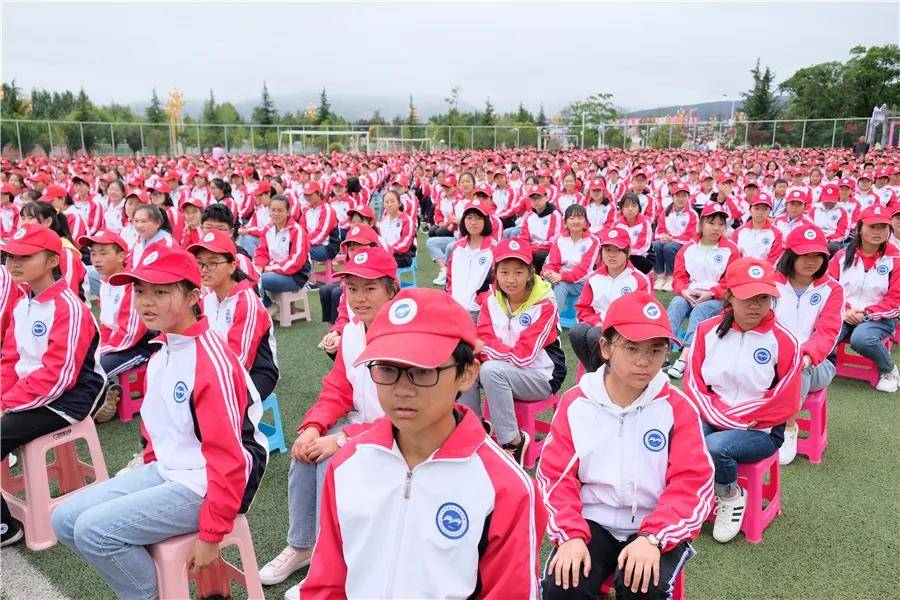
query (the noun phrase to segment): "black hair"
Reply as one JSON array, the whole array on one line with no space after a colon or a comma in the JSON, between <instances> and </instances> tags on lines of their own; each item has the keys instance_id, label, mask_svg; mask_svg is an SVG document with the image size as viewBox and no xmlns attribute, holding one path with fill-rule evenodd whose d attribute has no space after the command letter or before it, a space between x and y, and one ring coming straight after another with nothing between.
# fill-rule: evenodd
<instances>
[{"instance_id":1,"label":"black hair","mask_svg":"<svg viewBox=\"0 0 900 600\"><path fill-rule=\"evenodd\" d=\"M786 249L778 261L776 266L776 270L787 278L791 277L795 271L795 264L799 255L795 253L792 249ZM821 253L824 259L822 264L818 270L814 273L813 278L814 281L819 279L827 273L829 265L829 255L826 253Z\"/></svg>"},{"instance_id":2,"label":"black hair","mask_svg":"<svg viewBox=\"0 0 900 600\"><path fill-rule=\"evenodd\" d=\"M282 194L278 194L271 198L270 203L276 201L284 202L286 206L289 214L291 210L291 202L290 198Z\"/></svg>"},{"instance_id":3,"label":"black hair","mask_svg":"<svg viewBox=\"0 0 900 600\"><path fill-rule=\"evenodd\" d=\"M846 247L844 260L841 271L851 268L855 262L856 254L861 238L862 221L858 221L856 225L854 233L847 247ZM878 252L879 256L885 253L887 246L887 240L879 245Z\"/></svg>"},{"instance_id":4,"label":"black hair","mask_svg":"<svg viewBox=\"0 0 900 600\"><path fill-rule=\"evenodd\" d=\"M464 341L459 341L452 354L452 357L456 365L456 379L460 378L464 373L466 367L475 363L475 357L474 348L468 343Z\"/></svg>"},{"instance_id":5,"label":"black hair","mask_svg":"<svg viewBox=\"0 0 900 600\"><path fill-rule=\"evenodd\" d=\"M774 180L773 187L779 184L789 185L788 181L780 177Z\"/></svg>"},{"instance_id":6,"label":"black hair","mask_svg":"<svg viewBox=\"0 0 900 600\"><path fill-rule=\"evenodd\" d=\"M223 179L219 178L215 178L211 180L210 185L215 187L223 192L224 197L231 197L232 191L231 185Z\"/></svg>"},{"instance_id":7,"label":"black hair","mask_svg":"<svg viewBox=\"0 0 900 600\"><path fill-rule=\"evenodd\" d=\"M14 177L19 183L20 187L24 187L25 181L23 176L19 173L10 173L8 177L9 182L10 181L11 183Z\"/></svg>"},{"instance_id":8,"label":"black hair","mask_svg":"<svg viewBox=\"0 0 900 600\"><path fill-rule=\"evenodd\" d=\"M481 234L484 237L489 237L493 232L492 223L490 217L483 215L475 208L470 208L464 211L458 225L459 233L464 237L468 237L469 233L465 226L465 219L468 213L475 213L482 217L484 225Z\"/></svg>"},{"instance_id":9,"label":"black hair","mask_svg":"<svg viewBox=\"0 0 900 600\"><path fill-rule=\"evenodd\" d=\"M569 218L575 216L581 216L586 220L588 219L587 212L584 206L577 204L572 204L567 207L564 213L563 222Z\"/></svg>"},{"instance_id":10,"label":"black hair","mask_svg":"<svg viewBox=\"0 0 900 600\"><path fill-rule=\"evenodd\" d=\"M530 262L526 264L529 271L529 278L525 285L526 290L530 293L534 286L536 271L534 264ZM500 260L494 267L493 271L495 273L500 264L508 260L515 260L519 262L523 262L519 259L510 257ZM503 297L508 299L506 292L502 289L498 282L496 289L503 295Z\"/></svg>"},{"instance_id":11,"label":"black hair","mask_svg":"<svg viewBox=\"0 0 900 600\"><path fill-rule=\"evenodd\" d=\"M460 175L457 180L457 185L460 184L463 177L467 176L471 179L473 187L476 185L476 181L475 177L473 173L468 171L466 171L461 174Z\"/></svg>"},{"instance_id":12,"label":"black hair","mask_svg":"<svg viewBox=\"0 0 900 600\"><path fill-rule=\"evenodd\" d=\"M24 199L24 200L28 202L36 201L41 197L41 193L36 190L32 189L26 189L21 193L20 197Z\"/></svg>"},{"instance_id":13,"label":"black hair","mask_svg":"<svg viewBox=\"0 0 900 600\"><path fill-rule=\"evenodd\" d=\"M116 179L108 183L107 190L107 195L108 193L109 186L114 185L118 186L122 190L123 201L126 196L126 190L125 185L120 179Z\"/></svg>"},{"instance_id":14,"label":"black hair","mask_svg":"<svg viewBox=\"0 0 900 600\"><path fill-rule=\"evenodd\" d=\"M637 194L631 193L627 193L619 200L618 207L619 211L622 211L626 202L631 201L637 204L639 212L641 208L640 199Z\"/></svg>"},{"instance_id":15,"label":"black hair","mask_svg":"<svg viewBox=\"0 0 900 600\"><path fill-rule=\"evenodd\" d=\"M39 223L47 219L51 220L49 227L52 230L62 239L66 239L74 243L66 216L62 213L56 211L52 204L42 201L37 201L24 204L20 210L20 216L28 216L37 219Z\"/></svg>"},{"instance_id":16,"label":"black hair","mask_svg":"<svg viewBox=\"0 0 900 600\"><path fill-rule=\"evenodd\" d=\"M721 339L731 330L735 319L731 301L733 297L730 290L726 290L723 299L722 320L716 330L717 337Z\"/></svg>"},{"instance_id":17,"label":"black hair","mask_svg":"<svg viewBox=\"0 0 900 600\"><path fill-rule=\"evenodd\" d=\"M359 178L355 176L348 178L347 183L346 190L348 194L353 194L358 193L363 189L359 181Z\"/></svg>"},{"instance_id":18,"label":"black hair","mask_svg":"<svg viewBox=\"0 0 900 600\"><path fill-rule=\"evenodd\" d=\"M405 207L403 203L400 198L400 194L392 189L389 189L383 193L382 198L382 204L385 198L390 194L396 196L399 206L399 212L405 212Z\"/></svg>"},{"instance_id":19,"label":"black hair","mask_svg":"<svg viewBox=\"0 0 900 600\"><path fill-rule=\"evenodd\" d=\"M137 212L142 210L148 212L151 219L152 220L159 224L159 229L172 233L172 227L168 217L167 213L154 204L139 204L134 210L132 214L132 220Z\"/></svg>"},{"instance_id":20,"label":"black hair","mask_svg":"<svg viewBox=\"0 0 900 600\"><path fill-rule=\"evenodd\" d=\"M228 224L231 230L232 239L237 238L238 223L229 207L221 203L213 203L203 209L201 216L201 225L207 221L219 222Z\"/></svg>"},{"instance_id":21,"label":"black hair","mask_svg":"<svg viewBox=\"0 0 900 600\"><path fill-rule=\"evenodd\" d=\"M177 284L185 295L189 294L195 290L200 290L197 286L190 282L186 280L182 279ZM202 311L200 307L200 303L198 302L192 306L193 313L196 319L200 319L203 315Z\"/></svg>"},{"instance_id":22,"label":"black hair","mask_svg":"<svg viewBox=\"0 0 900 600\"><path fill-rule=\"evenodd\" d=\"M174 206L171 196L168 192L160 192L154 189L150 192L156 194L162 193L164 196L164 200L161 206L165 206L169 207Z\"/></svg>"}]
</instances>

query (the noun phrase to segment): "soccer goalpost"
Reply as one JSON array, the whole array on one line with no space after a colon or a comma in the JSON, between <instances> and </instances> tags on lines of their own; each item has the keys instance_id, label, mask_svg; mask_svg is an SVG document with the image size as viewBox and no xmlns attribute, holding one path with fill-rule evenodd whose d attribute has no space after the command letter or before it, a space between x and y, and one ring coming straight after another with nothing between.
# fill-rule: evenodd
<instances>
[{"instance_id":1,"label":"soccer goalpost","mask_svg":"<svg viewBox=\"0 0 900 600\"><path fill-rule=\"evenodd\" d=\"M430 152L433 140L426 137L421 138L403 137L375 137L375 150L379 152L386 152L394 150L403 150L410 149L416 151L423 151Z\"/></svg>"},{"instance_id":2,"label":"soccer goalpost","mask_svg":"<svg viewBox=\"0 0 900 600\"><path fill-rule=\"evenodd\" d=\"M301 150L306 147L307 138L325 138L325 146L321 151L327 151L331 144L333 138L348 139L348 147L343 150L351 152L368 152L370 143L368 131L361 131L347 130L343 131L335 130L283 130L279 132L278 147L279 153L286 151L292 155L294 151L295 136L300 139Z\"/></svg>"}]
</instances>

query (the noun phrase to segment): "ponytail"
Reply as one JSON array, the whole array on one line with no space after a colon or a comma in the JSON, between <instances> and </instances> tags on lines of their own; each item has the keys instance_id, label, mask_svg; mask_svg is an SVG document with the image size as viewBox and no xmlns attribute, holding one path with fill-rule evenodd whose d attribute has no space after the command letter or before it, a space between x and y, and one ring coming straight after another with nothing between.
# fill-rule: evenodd
<instances>
[{"instance_id":1,"label":"ponytail","mask_svg":"<svg viewBox=\"0 0 900 600\"><path fill-rule=\"evenodd\" d=\"M734 322L734 314L731 303L732 295L730 291L726 291L723 301L723 318L716 330L717 337L721 339L731 330Z\"/></svg>"}]
</instances>

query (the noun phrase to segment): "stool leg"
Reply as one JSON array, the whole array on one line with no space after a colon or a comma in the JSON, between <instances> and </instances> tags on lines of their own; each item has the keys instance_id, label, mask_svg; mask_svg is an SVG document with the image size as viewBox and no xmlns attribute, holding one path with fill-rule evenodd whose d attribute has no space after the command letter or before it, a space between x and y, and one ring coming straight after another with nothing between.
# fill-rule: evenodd
<instances>
[{"instance_id":1,"label":"stool leg","mask_svg":"<svg viewBox=\"0 0 900 600\"><path fill-rule=\"evenodd\" d=\"M38 468L23 468L24 474L27 507L24 516L25 533L26 543L30 550L39 550L48 548L55 544L57 540L50 522L50 497L48 473L46 468L40 468L46 461L46 449L33 447L29 444L25 446L22 457L26 465L36 465Z\"/></svg>"},{"instance_id":2,"label":"stool leg","mask_svg":"<svg viewBox=\"0 0 900 600\"><path fill-rule=\"evenodd\" d=\"M157 564L157 579L159 600L182 600L190 598L189 574L186 565L179 568L168 568L160 570Z\"/></svg>"},{"instance_id":3,"label":"stool leg","mask_svg":"<svg viewBox=\"0 0 900 600\"><path fill-rule=\"evenodd\" d=\"M241 564L243 571L244 585L249 600L264 600L264 595L254 548L248 534L247 541L238 541L238 545L240 552Z\"/></svg>"},{"instance_id":4,"label":"stool leg","mask_svg":"<svg viewBox=\"0 0 900 600\"><path fill-rule=\"evenodd\" d=\"M757 481L755 477L748 477L745 481L745 492L747 496L744 518L741 526L741 530L744 534L746 541L756 544L761 542L762 538L761 524L762 506L762 481Z\"/></svg>"},{"instance_id":5,"label":"stool leg","mask_svg":"<svg viewBox=\"0 0 900 600\"><path fill-rule=\"evenodd\" d=\"M228 573L228 567L220 556L214 563L205 569L198 575L194 577L196 584L198 597L205 598L212 596L231 597L231 591L230 579Z\"/></svg>"},{"instance_id":6,"label":"stool leg","mask_svg":"<svg viewBox=\"0 0 900 600\"><path fill-rule=\"evenodd\" d=\"M58 482L60 495L67 494L85 486L85 478L81 468L81 462L78 457L74 441L60 445L54 448L54 452L56 456L56 462L59 467L59 477Z\"/></svg>"}]
</instances>

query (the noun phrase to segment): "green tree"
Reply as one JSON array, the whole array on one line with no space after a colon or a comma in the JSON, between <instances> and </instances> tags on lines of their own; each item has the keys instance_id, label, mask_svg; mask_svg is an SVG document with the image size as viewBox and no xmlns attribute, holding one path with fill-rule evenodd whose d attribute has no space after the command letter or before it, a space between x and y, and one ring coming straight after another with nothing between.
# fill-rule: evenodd
<instances>
[{"instance_id":1,"label":"green tree","mask_svg":"<svg viewBox=\"0 0 900 600\"><path fill-rule=\"evenodd\" d=\"M514 120L518 123L522 124L527 123L529 124L534 123L534 116L525 108L524 104L520 102L516 114L515 112Z\"/></svg>"},{"instance_id":2,"label":"green tree","mask_svg":"<svg viewBox=\"0 0 900 600\"><path fill-rule=\"evenodd\" d=\"M789 115L798 118L826 118L846 116L848 108L848 92L845 79L845 67L841 62L833 61L799 69L795 74L780 84L779 89L791 96L787 105Z\"/></svg>"},{"instance_id":3,"label":"green tree","mask_svg":"<svg viewBox=\"0 0 900 600\"><path fill-rule=\"evenodd\" d=\"M896 43L883 46L874 46L867 49L861 45L850 50L851 57L846 64L844 77L847 84L848 98L847 117L865 117L870 115L874 107L885 104L894 109L900 108L900 47Z\"/></svg>"},{"instance_id":4,"label":"green tree","mask_svg":"<svg viewBox=\"0 0 900 600\"><path fill-rule=\"evenodd\" d=\"M750 71L753 77L753 86L749 91L742 94L744 101L744 111L747 115L749 120L770 120L776 118L779 113L779 107L773 89L775 75L768 66L762 69L759 58L757 60L755 67Z\"/></svg>"},{"instance_id":5,"label":"green tree","mask_svg":"<svg viewBox=\"0 0 900 600\"><path fill-rule=\"evenodd\" d=\"M26 100L21 95L22 90L17 85L14 78L9 84L3 83L2 86L3 98L0 104L0 115L7 118L16 119L25 118L28 113L28 105Z\"/></svg>"},{"instance_id":6,"label":"green tree","mask_svg":"<svg viewBox=\"0 0 900 600\"><path fill-rule=\"evenodd\" d=\"M546 126L548 122L545 113L544 108L542 103L541 103L539 112L537 117L534 123L539 126Z\"/></svg>"},{"instance_id":7,"label":"green tree","mask_svg":"<svg viewBox=\"0 0 900 600\"><path fill-rule=\"evenodd\" d=\"M252 112L252 118L253 122L262 125L273 125L277 122L278 113L270 96L268 91L266 82L264 80L261 96L261 104L255 107Z\"/></svg>"},{"instance_id":8,"label":"green tree","mask_svg":"<svg viewBox=\"0 0 900 600\"><path fill-rule=\"evenodd\" d=\"M219 122L219 118L217 110L217 106L213 90L211 88L208 100L204 102L202 113L202 121L206 123L215 123Z\"/></svg>"},{"instance_id":9,"label":"green tree","mask_svg":"<svg viewBox=\"0 0 900 600\"><path fill-rule=\"evenodd\" d=\"M50 118L55 119L62 119L75 109L75 95L69 90L67 90L60 94L56 92L52 93Z\"/></svg>"},{"instance_id":10,"label":"green tree","mask_svg":"<svg viewBox=\"0 0 900 600\"><path fill-rule=\"evenodd\" d=\"M316 124L319 125L331 120L332 116L331 107L327 97L326 88L325 90L324 86L320 94L320 103L316 115Z\"/></svg>"},{"instance_id":11,"label":"green tree","mask_svg":"<svg viewBox=\"0 0 900 600\"><path fill-rule=\"evenodd\" d=\"M419 120L417 111L414 104L412 93L409 96L409 106L407 115L406 124L410 126L417 125L419 124Z\"/></svg>"},{"instance_id":12,"label":"green tree","mask_svg":"<svg viewBox=\"0 0 900 600\"><path fill-rule=\"evenodd\" d=\"M444 100L448 105L448 110L447 117L451 122L456 119L458 119L460 115L459 110L459 104L462 87L456 84L451 90L449 95Z\"/></svg>"},{"instance_id":13,"label":"green tree","mask_svg":"<svg viewBox=\"0 0 900 600\"><path fill-rule=\"evenodd\" d=\"M151 100L145 111L145 116L148 122L153 123L164 123L166 119L166 116L161 106L161 103L154 87Z\"/></svg>"},{"instance_id":14,"label":"green tree","mask_svg":"<svg viewBox=\"0 0 900 600\"><path fill-rule=\"evenodd\" d=\"M496 116L493 105L490 101L490 98L487 97L484 110L482 114L482 125L494 125L496 121Z\"/></svg>"}]
</instances>

